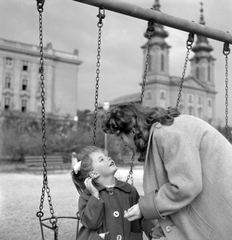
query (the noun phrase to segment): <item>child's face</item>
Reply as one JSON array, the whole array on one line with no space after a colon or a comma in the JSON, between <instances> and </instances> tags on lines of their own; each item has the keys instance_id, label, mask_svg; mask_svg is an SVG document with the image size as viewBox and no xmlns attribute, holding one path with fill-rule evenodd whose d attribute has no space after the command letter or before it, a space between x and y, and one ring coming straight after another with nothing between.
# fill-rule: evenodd
<instances>
[{"instance_id":1,"label":"child's face","mask_svg":"<svg viewBox=\"0 0 232 240\"><path fill-rule=\"evenodd\" d=\"M94 152L90 154L90 156L92 160L93 169L94 171L99 173L100 177L105 177L114 175L117 170L117 166L116 166L114 161L109 157L105 155L105 153L98 151L100 152Z\"/></svg>"}]
</instances>

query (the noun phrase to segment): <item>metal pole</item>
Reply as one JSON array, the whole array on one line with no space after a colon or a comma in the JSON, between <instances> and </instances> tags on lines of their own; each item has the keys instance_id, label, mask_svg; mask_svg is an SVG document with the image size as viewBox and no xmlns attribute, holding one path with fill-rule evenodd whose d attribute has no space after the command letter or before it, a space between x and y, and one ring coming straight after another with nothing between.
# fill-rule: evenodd
<instances>
[{"instance_id":1,"label":"metal pole","mask_svg":"<svg viewBox=\"0 0 232 240\"><path fill-rule=\"evenodd\" d=\"M226 42L232 44L232 36L230 33L219 30L213 29L203 25L183 19L171 16L167 14L157 11L150 9L145 9L136 5L123 2L119 0L73 0L75 1L86 4L98 7L101 7L108 10L122 14L141 19L149 21L152 20L159 24L191 33L192 33L206 37L223 42Z\"/></svg>"}]
</instances>

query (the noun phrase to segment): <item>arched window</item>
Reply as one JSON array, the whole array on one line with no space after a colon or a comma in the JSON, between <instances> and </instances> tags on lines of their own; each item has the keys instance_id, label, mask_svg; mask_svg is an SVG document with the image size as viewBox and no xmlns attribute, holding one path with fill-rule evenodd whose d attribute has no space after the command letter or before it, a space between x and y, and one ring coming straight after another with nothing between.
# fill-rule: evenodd
<instances>
[{"instance_id":1,"label":"arched window","mask_svg":"<svg viewBox=\"0 0 232 240\"><path fill-rule=\"evenodd\" d=\"M27 99L22 99L21 104L21 111L25 113L26 111L27 113Z\"/></svg>"},{"instance_id":2,"label":"arched window","mask_svg":"<svg viewBox=\"0 0 232 240\"><path fill-rule=\"evenodd\" d=\"M184 109L184 108L183 104L179 104L179 108L178 106L180 113L183 113Z\"/></svg>"},{"instance_id":3,"label":"arched window","mask_svg":"<svg viewBox=\"0 0 232 240\"><path fill-rule=\"evenodd\" d=\"M165 94L164 90L163 92L162 90L160 94L160 99L166 99Z\"/></svg>"},{"instance_id":4,"label":"arched window","mask_svg":"<svg viewBox=\"0 0 232 240\"><path fill-rule=\"evenodd\" d=\"M194 95L190 94L188 96L188 103L193 103L193 96Z\"/></svg>"},{"instance_id":5,"label":"arched window","mask_svg":"<svg viewBox=\"0 0 232 240\"><path fill-rule=\"evenodd\" d=\"M160 90L160 107L165 108L166 108L166 91L164 90Z\"/></svg>"},{"instance_id":6,"label":"arched window","mask_svg":"<svg viewBox=\"0 0 232 240\"><path fill-rule=\"evenodd\" d=\"M144 106L151 107L152 101L152 97L151 90L146 90L145 93Z\"/></svg>"},{"instance_id":7,"label":"arched window","mask_svg":"<svg viewBox=\"0 0 232 240\"><path fill-rule=\"evenodd\" d=\"M28 80L25 76L22 80L22 90L27 90L28 86Z\"/></svg>"},{"instance_id":8,"label":"arched window","mask_svg":"<svg viewBox=\"0 0 232 240\"><path fill-rule=\"evenodd\" d=\"M23 61L22 64L22 71L28 71L28 67L29 65L28 61Z\"/></svg>"},{"instance_id":9,"label":"arched window","mask_svg":"<svg viewBox=\"0 0 232 240\"><path fill-rule=\"evenodd\" d=\"M12 64L12 58L7 57L6 60L6 65L11 66Z\"/></svg>"},{"instance_id":10,"label":"arched window","mask_svg":"<svg viewBox=\"0 0 232 240\"><path fill-rule=\"evenodd\" d=\"M151 94L151 92L149 91L147 91L146 98L147 100L151 100L152 99Z\"/></svg>"},{"instance_id":11,"label":"arched window","mask_svg":"<svg viewBox=\"0 0 232 240\"><path fill-rule=\"evenodd\" d=\"M4 102L4 110L6 111L10 109L10 97L5 97Z\"/></svg>"},{"instance_id":12,"label":"arched window","mask_svg":"<svg viewBox=\"0 0 232 240\"><path fill-rule=\"evenodd\" d=\"M199 67L196 67L196 78L199 79Z\"/></svg>"},{"instance_id":13,"label":"arched window","mask_svg":"<svg viewBox=\"0 0 232 240\"><path fill-rule=\"evenodd\" d=\"M203 112L201 107L199 107L198 110L198 117L201 118L202 118L202 114Z\"/></svg>"},{"instance_id":14,"label":"arched window","mask_svg":"<svg viewBox=\"0 0 232 240\"><path fill-rule=\"evenodd\" d=\"M9 75L8 74L5 78L5 88L9 88L7 89L11 88L11 76Z\"/></svg>"},{"instance_id":15,"label":"arched window","mask_svg":"<svg viewBox=\"0 0 232 240\"><path fill-rule=\"evenodd\" d=\"M212 100L210 99L208 99L208 107L212 107Z\"/></svg>"},{"instance_id":16,"label":"arched window","mask_svg":"<svg viewBox=\"0 0 232 240\"><path fill-rule=\"evenodd\" d=\"M193 115L193 108L194 107L190 106L188 108L189 115Z\"/></svg>"},{"instance_id":17,"label":"arched window","mask_svg":"<svg viewBox=\"0 0 232 240\"><path fill-rule=\"evenodd\" d=\"M212 101L212 100L210 97L208 100L208 110L207 108L208 112L208 122L211 123L212 122L213 114L213 109L212 104L213 106Z\"/></svg>"},{"instance_id":18,"label":"arched window","mask_svg":"<svg viewBox=\"0 0 232 240\"><path fill-rule=\"evenodd\" d=\"M164 63L165 65L164 60L164 56L165 55L161 54L161 71L164 71Z\"/></svg>"},{"instance_id":19,"label":"arched window","mask_svg":"<svg viewBox=\"0 0 232 240\"><path fill-rule=\"evenodd\" d=\"M208 64L208 82L211 82L211 74L210 61Z\"/></svg>"}]
</instances>

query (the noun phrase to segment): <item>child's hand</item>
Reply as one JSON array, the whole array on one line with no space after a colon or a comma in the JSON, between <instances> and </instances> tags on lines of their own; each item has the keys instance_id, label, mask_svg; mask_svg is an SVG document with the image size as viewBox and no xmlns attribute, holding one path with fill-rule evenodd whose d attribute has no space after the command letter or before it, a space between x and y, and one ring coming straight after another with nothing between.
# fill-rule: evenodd
<instances>
[{"instance_id":1,"label":"child's hand","mask_svg":"<svg viewBox=\"0 0 232 240\"><path fill-rule=\"evenodd\" d=\"M77 174L80 169L81 162L78 162L76 153L74 152L72 153L71 162L72 168L75 174Z\"/></svg>"},{"instance_id":2,"label":"child's hand","mask_svg":"<svg viewBox=\"0 0 232 240\"><path fill-rule=\"evenodd\" d=\"M164 233L161 227L159 226L154 227L156 228L152 228L152 233L151 231L150 235L152 238L153 239L160 239L161 237L165 237Z\"/></svg>"},{"instance_id":3,"label":"child's hand","mask_svg":"<svg viewBox=\"0 0 232 240\"><path fill-rule=\"evenodd\" d=\"M88 177L84 182L85 185L87 189L94 197L99 198L99 193L98 191L94 186L92 182L92 178L90 177Z\"/></svg>"},{"instance_id":4,"label":"child's hand","mask_svg":"<svg viewBox=\"0 0 232 240\"><path fill-rule=\"evenodd\" d=\"M133 206L126 211L124 211L124 218L126 218L130 221L137 220L135 219L140 219L142 216L140 209L138 204L137 204Z\"/></svg>"}]
</instances>

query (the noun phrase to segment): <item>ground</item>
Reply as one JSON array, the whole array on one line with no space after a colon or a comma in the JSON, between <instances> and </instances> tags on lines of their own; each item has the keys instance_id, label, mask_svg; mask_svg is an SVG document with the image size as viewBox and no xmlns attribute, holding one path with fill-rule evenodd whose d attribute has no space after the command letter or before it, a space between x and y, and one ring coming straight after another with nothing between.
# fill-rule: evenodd
<instances>
[{"instance_id":1,"label":"ground","mask_svg":"<svg viewBox=\"0 0 232 240\"><path fill-rule=\"evenodd\" d=\"M6 167L0 164L0 226L0 240L37 240L42 239L40 230L39 221L36 214L39 210L42 187L42 183L43 177L42 173L35 173L26 171L11 169L10 165ZM78 194L72 182L69 169L64 171L58 171L54 173L48 173L48 185L50 189L50 193L55 216L75 216L77 209ZM75 238L76 221L68 219L64 220L62 219L58 221L59 231L59 239L74 240ZM134 177L134 186L136 187L140 194L143 194L142 187L142 170L141 166L135 166L133 177ZM120 180L126 180L129 170L129 166L127 167L120 167L116 175ZM47 196L45 196L43 209L44 217L49 217L51 216L48 205ZM47 227L44 231L45 239L54 239L52 232Z\"/></svg>"}]
</instances>

